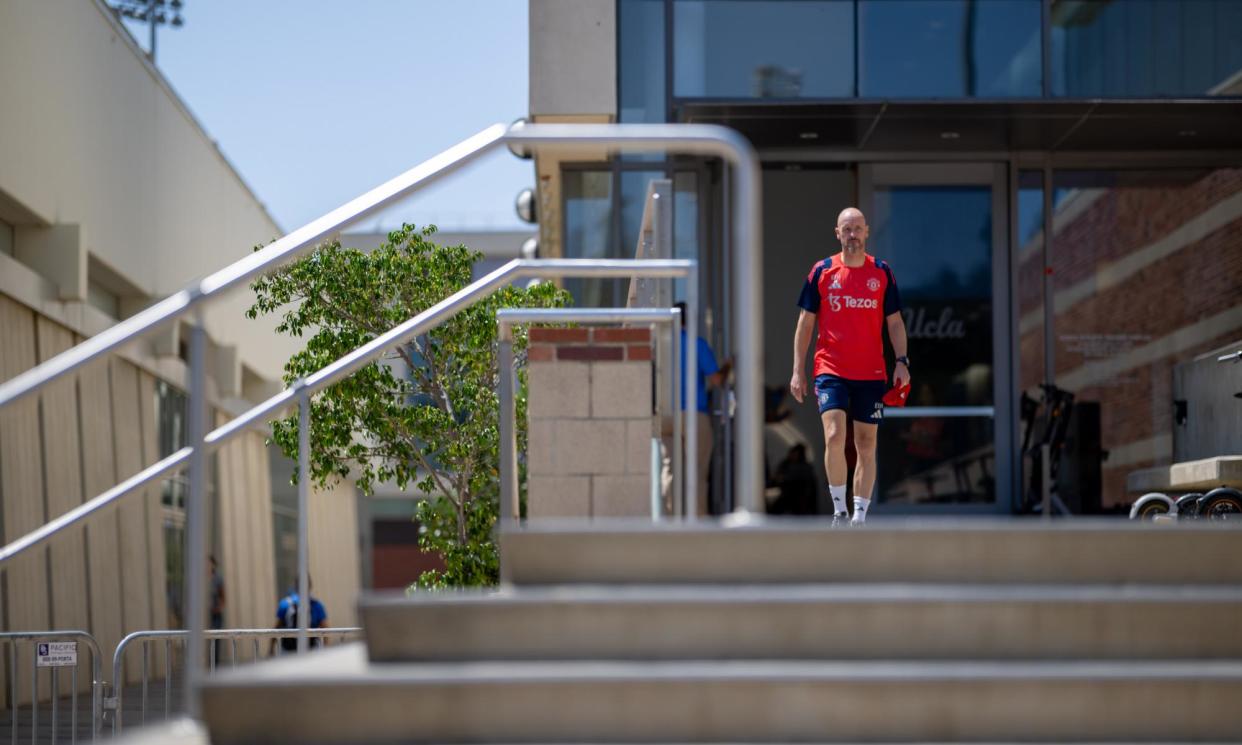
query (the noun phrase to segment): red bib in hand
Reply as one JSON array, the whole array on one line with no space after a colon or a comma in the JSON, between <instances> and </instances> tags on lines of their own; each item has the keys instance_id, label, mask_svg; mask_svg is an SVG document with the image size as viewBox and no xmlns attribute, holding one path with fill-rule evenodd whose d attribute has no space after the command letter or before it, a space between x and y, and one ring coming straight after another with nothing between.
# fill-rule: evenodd
<instances>
[{"instance_id":1,"label":"red bib in hand","mask_svg":"<svg viewBox=\"0 0 1242 745\"><path fill-rule=\"evenodd\" d=\"M882 398L883 403L887 406L898 407L904 407L906 403L910 390L910 383L891 388Z\"/></svg>"}]
</instances>

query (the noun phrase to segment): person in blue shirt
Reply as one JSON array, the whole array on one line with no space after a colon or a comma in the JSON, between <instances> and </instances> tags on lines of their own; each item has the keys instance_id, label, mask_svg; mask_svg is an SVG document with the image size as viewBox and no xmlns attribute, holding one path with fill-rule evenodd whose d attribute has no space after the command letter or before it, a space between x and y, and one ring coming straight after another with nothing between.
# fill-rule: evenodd
<instances>
[{"instance_id":1,"label":"person in blue shirt","mask_svg":"<svg viewBox=\"0 0 1242 745\"><path fill-rule=\"evenodd\" d=\"M718 364L715 355L708 342L701 336L697 337L697 372L696 399L694 411L697 418L696 449L694 460L696 467L696 497L697 515L703 516L708 514L708 476L713 439L709 406L709 387L722 388L731 368L731 361L727 360L722 364ZM673 422L671 417L666 417L662 423L661 432L664 449L663 453L662 488L666 500L670 499L673 478L671 465ZM682 366L680 398L683 412L688 409L685 363L687 348L687 335L684 326L681 330L681 352ZM675 307L680 309L684 317L687 312L686 303L678 302ZM681 434L685 437L686 428L684 420ZM689 465L689 453L682 461Z\"/></svg>"},{"instance_id":2,"label":"person in blue shirt","mask_svg":"<svg viewBox=\"0 0 1242 745\"><path fill-rule=\"evenodd\" d=\"M300 621L298 615L300 611L300 606L297 588L293 587L279 602L276 611L276 623L275 628L290 629L298 630ZM309 628L314 629L327 627L326 611L322 603L312 595L310 602L310 611ZM290 637L281 637L280 642L283 652L294 652L297 648L297 635ZM310 646L319 646L320 639L310 638ZM308 588L312 587L308 579Z\"/></svg>"}]
</instances>

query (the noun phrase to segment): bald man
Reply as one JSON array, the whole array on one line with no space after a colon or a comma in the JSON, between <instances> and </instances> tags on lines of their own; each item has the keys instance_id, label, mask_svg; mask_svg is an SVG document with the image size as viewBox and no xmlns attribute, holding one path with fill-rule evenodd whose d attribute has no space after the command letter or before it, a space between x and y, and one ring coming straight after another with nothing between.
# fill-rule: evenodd
<instances>
[{"instance_id":1,"label":"bald man","mask_svg":"<svg viewBox=\"0 0 1242 745\"><path fill-rule=\"evenodd\" d=\"M849 523L861 526L865 521L875 480L877 430L882 417L888 377L883 352L882 328L886 326L897 359L892 378L895 386L910 382L907 340L898 289L890 266L865 252L869 232L863 212L851 206L840 213L835 231L843 251L813 265L797 304L801 309L795 333L793 371L789 390L800 404L807 392L804 363L813 331L818 330L814 367L814 386L825 437L825 464L834 511L833 524L839 524L849 517L846 502L847 463L845 454L847 415L853 420L857 460L853 485L854 514Z\"/></svg>"}]
</instances>

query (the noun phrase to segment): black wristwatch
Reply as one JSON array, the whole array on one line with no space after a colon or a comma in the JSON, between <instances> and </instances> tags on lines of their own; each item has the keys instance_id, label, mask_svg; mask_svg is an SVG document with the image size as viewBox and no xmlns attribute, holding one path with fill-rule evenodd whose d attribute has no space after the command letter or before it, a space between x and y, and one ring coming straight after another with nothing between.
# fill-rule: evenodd
<instances>
[{"instance_id":1,"label":"black wristwatch","mask_svg":"<svg viewBox=\"0 0 1242 745\"><path fill-rule=\"evenodd\" d=\"M906 365L909 370L910 365L909 358L904 355L895 358L895 362L900 363Z\"/></svg>"}]
</instances>

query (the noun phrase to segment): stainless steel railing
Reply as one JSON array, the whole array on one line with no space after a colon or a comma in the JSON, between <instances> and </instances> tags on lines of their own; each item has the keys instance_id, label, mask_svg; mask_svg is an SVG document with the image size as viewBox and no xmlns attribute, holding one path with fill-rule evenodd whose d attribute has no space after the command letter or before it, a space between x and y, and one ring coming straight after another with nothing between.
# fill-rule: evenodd
<instances>
[{"instance_id":1,"label":"stainless steel railing","mask_svg":"<svg viewBox=\"0 0 1242 745\"><path fill-rule=\"evenodd\" d=\"M205 303L303 254L323 239L452 172L502 143L536 148L570 145L590 145L628 151L661 151L722 157L734 170L733 184L735 273L734 302L740 310L735 328L738 354L739 456L735 466L744 509L755 509L763 486L760 377L762 310L759 302L761 285L760 172L755 150L735 131L712 125L526 125L509 129L496 124L267 246L0 386L0 407L31 395L52 382L184 315L195 316L190 338L189 434L187 447L0 550L0 563L37 545L143 485L188 463L186 606L190 647L201 648L205 610L205 537L204 508L206 456L210 450L296 401L304 427L311 394L370 363L388 347L417 335L501 285L521 276L566 276L574 266L535 261L507 265L273 397L213 432L207 431L205 358L206 334L201 313ZM310 479L301 478L299 488L299 597L308 597L305 508ZM201 661L198 654L189 654L186 666L186 712L196 718ZM588 273L573 276L622 277L631 275L636 263L601 261ZM303 433L300 471L307 474L308 442ZM299 645L305 649L306 628L300 629Z\"/></svg>"},{"instance_id":2,"label":"stainless steel railing","mask_svg":"<svg viewBox=\"0 0 1242 745\"><path fill-rule=\"evenodd\" d=\"M173 643L179 643L184 648L189 636L186 630L155 630L134 632L128 635L119 643L113 655L111 695L103 699L102 710L112 713L112 732L115 737L124 727L125 656L132 646L140 644L142 660L140 716L142 725L147 723L149 668L149 645L163 641L164 646L163 719L169 720L174 712L172 703L173 659ZM292 638L298 633L295 629L215 629L202 632L204 639L209 642L207 670L214 671L222 662L215 643L227 641L231 652L227 657L231 667L236 667L238 660L237 641L248 641L252 643L251 660L256 661L263 658L264 653L260 641ZM362 637L362 629L358 627L311 628L307 632L307 637L328 640L354 640ZM280 645L274 645L277 650L273 656L282 656Z\"/></svg>"},{"instance_id":3,"label":"stainless steel railing","mask_svg":"<svg viewBox=\"0 0 1242 745\"><path fill-rule=\"evenodd\" d=\"M10 740L15 745L18 740L18 724L20 705L21 677L19 673L18 645L22 642L37 644L45 642L73 642L86 647L91 657L91 740L98 737L101 708L101 689L103 682L101 676L102 658L97 641L88 632L79 630L61 631L13 632L0 632L0 642L10 642L10 673L8 682L10 690ZM30 673L31 691L31 742L39 741L39 668L37 656L32 648ZM59 709L59 666L49 667L51 688L49 734L51 743L58 743ZM78 731L78 688L77 665L71 665L71 709L70 741L76 744Z\"/></svg>"}]
</instances>

